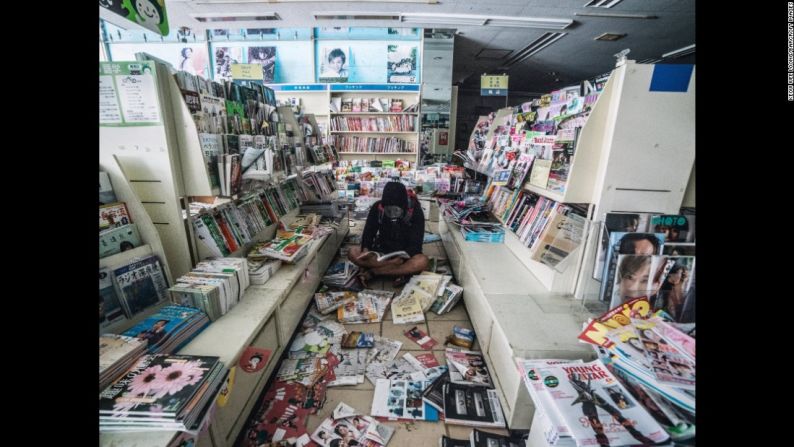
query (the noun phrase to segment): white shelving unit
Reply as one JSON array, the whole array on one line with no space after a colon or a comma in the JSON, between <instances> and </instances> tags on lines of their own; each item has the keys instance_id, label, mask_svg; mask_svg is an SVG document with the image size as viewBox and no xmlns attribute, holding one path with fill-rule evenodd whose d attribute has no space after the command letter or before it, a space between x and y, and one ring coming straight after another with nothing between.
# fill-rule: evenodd
<instances>
[{"instance_id":1,"label":"white shelving unit","mask_svg":"<svg viewBox=\"0 0 794 447\"><path fill-rule=\"evenodd\" d=\"M174 115L170 93L171 83L175 83L167 67L159 63L150 63L154 68L156 84L152 87L157 91L151 93L156 104L148 104L159 112L160 123L155 125L120 127L100 126L100 167L109 173L114 189L119 188L119 199L127 201L137 197L135 209L129 208L136 222L141 219L141 214L146 214L153 225L148 228L139 227L142 236L155 253L161 254L170 279L186 274L192 268L190 252L187 243L187 233L182 216L180 198L185 196L182 178L181 160L175 121L168 118ZM159 243L148 230L152 228L157 232ZM116 62L107 64L122 64ZM128 192L125 185L129 186Z\"/></svg>"},{"instance_id":2,"label":"white shelving unit","mask_svg":"<svg viewBox=\"0 0 794 447\"><path fill-rule=\"evenodd\" d=\"M161 256L169 283L193 268L190 244L199 260L210 255L192 236L192 224L184 217L180 199L191 195L204 196L218 194L209 185L209 179L194 125L171 74L165 65L154 63L156 78L156 107L163 122L156 125L131 127L100 127L100 169L107 171L119 199L126 202L146 245L118 256L123 257L154 252ZM308 305L325 272L349 230L347 219L343 218L336 231L311 243L308 254L294 265L284 265L265 285L249 287L240 303L205 329L177 354L218 356L227 367L235 367L243 351L249 346L270 349L272 353L267 366L253 375L237 369L235 382L226 405L216 407L208 428L197 436L196 445L203 447L226 447L234 443ZM178 432L101 433L100 444L104 446L168 446ZM271 225L256 236L255 241L273 238L277 226ZM283 112L295 132L301 131L291 112ZM293 209L280 219L288 223L294 219L299 210ZM127 323L128 327L143 318L143 313ZM302 143L302 134L296 133L297 139ZM152 306L147 312L154 312L158 306ZM244 248L233 254L244 255ZM304 170L316 168L308 165Z\"/></svg>"},{"instance_id":3,"label":"white shelving unit","mask_svg":"<svg viewBox=\"0 0 794 447\"><path fill-rule=\"evenodd\" d=\"M249 346L272 350L267 365L258 372L250 374L237 368L234 384L225 406L217 406L208 428L199 435L196 445L200 447L224 447L232 445L243 428L263 389L272 374L294 331L301 320L325 271L332 261L348 232L348 220L344 218L335 232L311 243L308 254L294 265L283 265L266 284L259 286L249 286L240 302L225 315L214 322L177 354L217 356L228 367L235 367L245 349ZM141 446L166 447L178 432L143 432L139 433L103 433L100 437L100 446L126 447Z\"/></svg>"},{"instance_id":4,"label":"white shelving unit","mask_svg":"<svg viewBox=\"0 0 794 447\"><path fill-rule=\"evenodd\" d=\"M624 65L615 68L593 107L586 124L582 127L569 171L568 181L564 192L553 191L525 183L523 189L565 204L589 204L587 218L594 224L602 220L607 212L618 211L651 212L673 214L679 212L693 168L695 153L695 73L693 69L686 92L650 91L655 66L627 61ZM511 231L506 229L505 244L550 292L574 295L578 298L592 297L598 290L598 284L592 277L598 231L587 231L585 239L563 264L554 269L544 264L529 259L529 249L521 244ZM511 111L509 107L498 110L486 138L492 137L495 129Z\"/></svg>"}]
</instances>

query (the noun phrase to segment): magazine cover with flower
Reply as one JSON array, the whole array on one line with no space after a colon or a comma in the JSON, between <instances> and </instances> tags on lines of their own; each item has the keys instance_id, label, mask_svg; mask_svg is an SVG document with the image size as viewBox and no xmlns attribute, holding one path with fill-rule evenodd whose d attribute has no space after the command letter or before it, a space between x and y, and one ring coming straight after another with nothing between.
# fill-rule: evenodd
<instances>
[{"instance_id":1,"label":"magazine cover with flower","mask_svg":"<svg viewBox=\"0 0 794 447\"><path fill-rule=\"evenodd\" d=\"M176 417L208 379L211 372L219 362L219 357L180 355L145 355L123 376L99 394L99 407L100 415L122 416L128 414Z\"/></svg>"}]
</instances>

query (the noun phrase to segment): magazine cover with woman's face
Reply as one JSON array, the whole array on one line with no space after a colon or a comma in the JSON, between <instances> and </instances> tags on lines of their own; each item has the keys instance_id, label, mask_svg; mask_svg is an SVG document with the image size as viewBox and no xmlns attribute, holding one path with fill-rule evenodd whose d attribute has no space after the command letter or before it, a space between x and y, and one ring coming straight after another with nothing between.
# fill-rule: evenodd
<instances>
[{"instance_id":1,"label":"magazine cover with woman's face","mask_svg":"<svg viewBox=\"0 0 794 447\"><path fill-rule=\"evenodd\" d=\"M323 47L321 52L320 71L319 82L326 82L330 83L337 82L347 82L349 75L349 60L350 52L349 47L332 46L334 47Z\"/></svg>"}]
</instances>

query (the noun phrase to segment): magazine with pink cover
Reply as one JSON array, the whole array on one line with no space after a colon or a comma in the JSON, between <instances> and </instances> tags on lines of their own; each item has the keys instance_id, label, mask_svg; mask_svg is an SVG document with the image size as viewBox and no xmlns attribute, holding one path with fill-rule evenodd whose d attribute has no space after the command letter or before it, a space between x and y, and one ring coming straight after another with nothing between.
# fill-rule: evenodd
<instances>
[{"instance_id":1,"label":"magazine with pink cover","mask_svg":"<svg viewBox=\"0 0 794 447\"><path fill-rule=\"evenodd\" d=\"M643 320L633 320L638 335L646 354L646 358L651 364L651 370L658 381L664 383L681 388L694 390L696 382L695 362L691 360L665 339L655 330L655 322Z\"/></svg>"},{"instance_id":2,"label":"magazine with pink cover","mask_svg":"<svg viewBox=\"0 0 794 447\"><path fill-rule=\"evenodd\" d=\"M670 343L680 350L682 354L687 355L693 362L696 358L696 339L686 334L677 328L661 319L656 317L649 320L655 324L653 330Z\"/></svg>"}]
</instances>

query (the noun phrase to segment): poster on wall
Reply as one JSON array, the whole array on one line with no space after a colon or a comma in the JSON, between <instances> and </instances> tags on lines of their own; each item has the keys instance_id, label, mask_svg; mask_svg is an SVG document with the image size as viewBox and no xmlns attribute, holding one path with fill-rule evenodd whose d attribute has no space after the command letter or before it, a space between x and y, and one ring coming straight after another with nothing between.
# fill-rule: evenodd
<instances>
[{"instance_id":1,"label":"poster on wall","mask_svg":"<svg viewBox=\"0 0 794 447\"><path fill-rule=\"evenodd\" d=\"M175 69L208 78L210 73L209 64L209 56L206 45L202 43L153 43L149 44L129 43L111 43L110 48L111 60L136 60L136 53L143 51L171 64Z\"/></svg>"},{"instance_id":2,"label":"poster on wall","mask_svg":"<svg viewBox=\"0 0 794 447\"><path fill-rule=\"evenodd\" d=\"M217 81L224 80L232 80L232 75L231 68L232 64L239 64L243 62L241 47L214 47L215 55L215 75L214 79Z\"/></svg>"},{"instance_id":3,"label":"poster on wall","mask_svg":"<svg viewBox=\"0 0 794 447\"><path fill-rule=\"evenodd\" d=\"M338 46L332 47L323 47L321 54L321 67L319 81L331 83L338 82L348 82L349 72L348 58L350 54L349 47Z\"/></svg>"},{"instance_id":4,"label":"poster on wall","mask_svg":"<svg viewBox=\"0 0 794 447\"><path fill-rule=\"evenodd\" d=\"M142 26L152 31L164 36L169 34L169 27L166 13L165 0L99 0L99 6Z\"/></svg>"},{"instance_id":5,"label":"poster on wall","mask_svg":"<svg viewBox=\"0 0 794 447\"><path fill-rule=\"evenodd\" d=\"M257 46L248 48L248 64L259 64L262 66L263 78L264 84L273 83L275 78L276 48L272 46L264 47Z\"/></svg>"},{"instance_id":6,"label":"poster on wall","mask_svg":"<svg viewBox=\"0 0 794 447\"><path fill-rule=\"evenodd\" d=\"M100 126L133 126L156 125L161 123L153 63L148 61L142 62L126 62L100 63L99 90L99 118Z\"/></svg>"},{"instance_id":7,"label":"poster on wall","mask_svg":"<svg viewBox=\"0 0 794 447\"><path fill-rule=\"evenodd\" d=\"M406 45L388 45L387 60L387 79L389 83L417 83L417 47Z\"/></svg>"}]
</instances>

